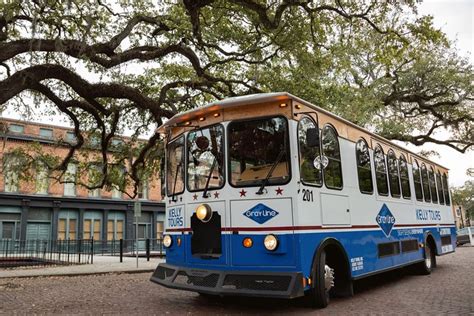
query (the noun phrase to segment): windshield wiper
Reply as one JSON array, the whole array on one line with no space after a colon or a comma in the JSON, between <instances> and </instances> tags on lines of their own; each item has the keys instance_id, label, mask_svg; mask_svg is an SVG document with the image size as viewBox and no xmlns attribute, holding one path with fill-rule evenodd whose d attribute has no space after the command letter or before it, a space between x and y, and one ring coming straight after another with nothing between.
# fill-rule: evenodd
<instances>
[{"instance_id":1,"label":"windshield wiper","mask_svg":"<svg viewBox=\"0 0 474 316\"><path fill-rule=\"evenodd\" d=\"M181 162L177 164L175 176L173 188L172 195L172 201L175 202L177 201L177 199L175 200L176 185L177 183L178 171L182 164Z\"/></svg>"},{"instance_id":2,"label":"windshield wiper","mask_svg":"<svg viewBox=\"0 0 474 316\"><path fill-rule=\"evenodd\" d=\"M284 151L281 151L276 160L271 167L268 173L262 183L259 189L256 193L258 195L262 195L263 193L263 191L268 182L268 181L272 174L274 170L281 160L286 152L286 150L282 150Z\"/></svg>"},{"instance_id":3,"label":"windshield wiper","mask_svg":"<svg viewBox=\"0 0 474 316\"><path fill-rule=\"evenodd\" d=\"M203 193L202 197L205 198L209 197L207 195L207 193L211 177L216 165L217 165L217 158L214 156L213 162L210 169L209 173L207 177L206 184Z\"/></svg>"}]
</instances>

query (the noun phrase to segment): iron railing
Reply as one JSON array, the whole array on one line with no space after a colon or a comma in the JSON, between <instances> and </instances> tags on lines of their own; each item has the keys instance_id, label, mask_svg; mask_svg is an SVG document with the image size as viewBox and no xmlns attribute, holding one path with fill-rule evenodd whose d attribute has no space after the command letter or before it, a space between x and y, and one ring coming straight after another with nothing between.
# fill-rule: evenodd
<instances>
[{"instance_id":1,"label":"iron railing","mask_svg":"<svg viewBox=\"0 0 474 316\"><path fill-rule=\"evenodd\" d=\"M94 259L94 255L113 256L119 256L122 263L124 256L135 256L146 257L148 261L151 256L164 256L165 252L162 241L162 239L139 239L138 241L133 239L109 240L96 240L92 239L70 240L26 240L0 239L0 267L10 267L32 265L73 264L84 264L93 263Z\"/></svg>"},{"instance_id":2,"label":"iron railing","mask_svg":"<svg viewBox=\"0 0 474 316\"><path fill-rule=\"evenodd\" d=\"M0 239L0 267L11 267L33 265L75 264L84 264L93 263L94 244L94 240L84 239L86 240L26 240Z\"/></svg>"}]
</instances>

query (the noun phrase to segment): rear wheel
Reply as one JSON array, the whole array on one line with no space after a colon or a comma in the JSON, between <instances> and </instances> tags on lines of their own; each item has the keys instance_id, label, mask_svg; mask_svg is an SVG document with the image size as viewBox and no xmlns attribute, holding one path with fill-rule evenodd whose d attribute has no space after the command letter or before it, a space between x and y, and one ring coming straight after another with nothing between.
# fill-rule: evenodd
<instances>
[{"instance_id":1,"label":"rear wheel","mask_svg":"<svg viewBox=\"0 0 474 316\"><path fill-rule=\"evenodd\" d=\"M313 263L313 269L312 274L313 284L311 289L308 294L308 298L311 306L321 308L325 308L329 303L330 299L329 292L334 285L334 270L327 264L326 257L326 252L323 250L315 259Z\"/></svg>"},{"instance_id":2,"label":"rear wheel","mask_svg":"<svg viewBox=\"0 0 474 316\"><path fill-rule=\"evenodd\" d=\"M424 250L424 261L420 263L419 262L418 269L420 273L425 275L429 275L436 266L436 261L435 250L433 244L430 240L426 240Z\"/></svg>"}]
</instances>

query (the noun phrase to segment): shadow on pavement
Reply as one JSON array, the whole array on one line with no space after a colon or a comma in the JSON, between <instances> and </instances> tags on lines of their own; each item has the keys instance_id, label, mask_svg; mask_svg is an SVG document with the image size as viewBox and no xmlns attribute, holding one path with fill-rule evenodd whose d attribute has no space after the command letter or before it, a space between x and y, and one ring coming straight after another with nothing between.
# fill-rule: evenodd
<instances>
[{"instance_id":1,"label":"shadow on pavement","mask_svg":"<svg viewBox=\"0 0 474 316\"><path fill-rule=\"evenodd\" d=\"M229 296L223 297L208 295L197 295L196 298L197 303L202 305L224 307L233 311L244 311L248 312L249 309L258 313L263 312L268 313L273 312L310 311L310 306L305 298L287 299L264 298L235 296ZM354 282L354 296L365 294L385 287L389 287L396 284L405 278L419 277L417 273L413 267L406 267L368 277ZM331 304L339 304L343 302L349 301L353 298L331 298ZM436 273L444 268L438 267Z\"/></svg>"}]
</instances>

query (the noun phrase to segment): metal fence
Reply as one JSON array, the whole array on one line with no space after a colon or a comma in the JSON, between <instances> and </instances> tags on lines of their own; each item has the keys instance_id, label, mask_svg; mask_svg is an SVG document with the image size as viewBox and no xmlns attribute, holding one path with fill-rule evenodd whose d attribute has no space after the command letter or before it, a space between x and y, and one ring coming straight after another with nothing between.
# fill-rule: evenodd
<instances>
[{"instance_id":1,"label":"metal fence","mask_svg":"<svg viewBox=\"0 0 474 316\"><path fill-rule=\"evenodd\" d=\"M129 256L135 256L146 257L148 261L152 256L165 256L165 251L161 239L139 239L138 241L133 239L109 240L95 240L91 239L75 240L24 240L0 239L0 267L10 267L34 265L73 264L84 264L93 263L94 259L94 255L115 256L119 257L119 261L122 262L124 257Z\"/></svg>"},{"instance_id":2,"label":"metal fence","mask_svg":"<svg viewBox=\"0 0 474 316\"><path fill-rule=\"evenodd\" d=\"M139 256L165 256L165 251L163 246L162 239L138 239L138 243L135 239L122 239L120 240L100 241L96 241L94 245L94 253L96 254L118 256L122 253L122 255L127 256L135 256L138 250Z\"/></svg>"},{"instance_id":3,"label":"metal fence","mask_svg":"<svg viewBox=\"0 0 474 316\"><path fill-rule=\"evenodd\" d=\"M0 239L0 267L12 267L23 266L65 264L82 264L93 263L94 240L24 240Z\"/></svg>"}]
</instances>

